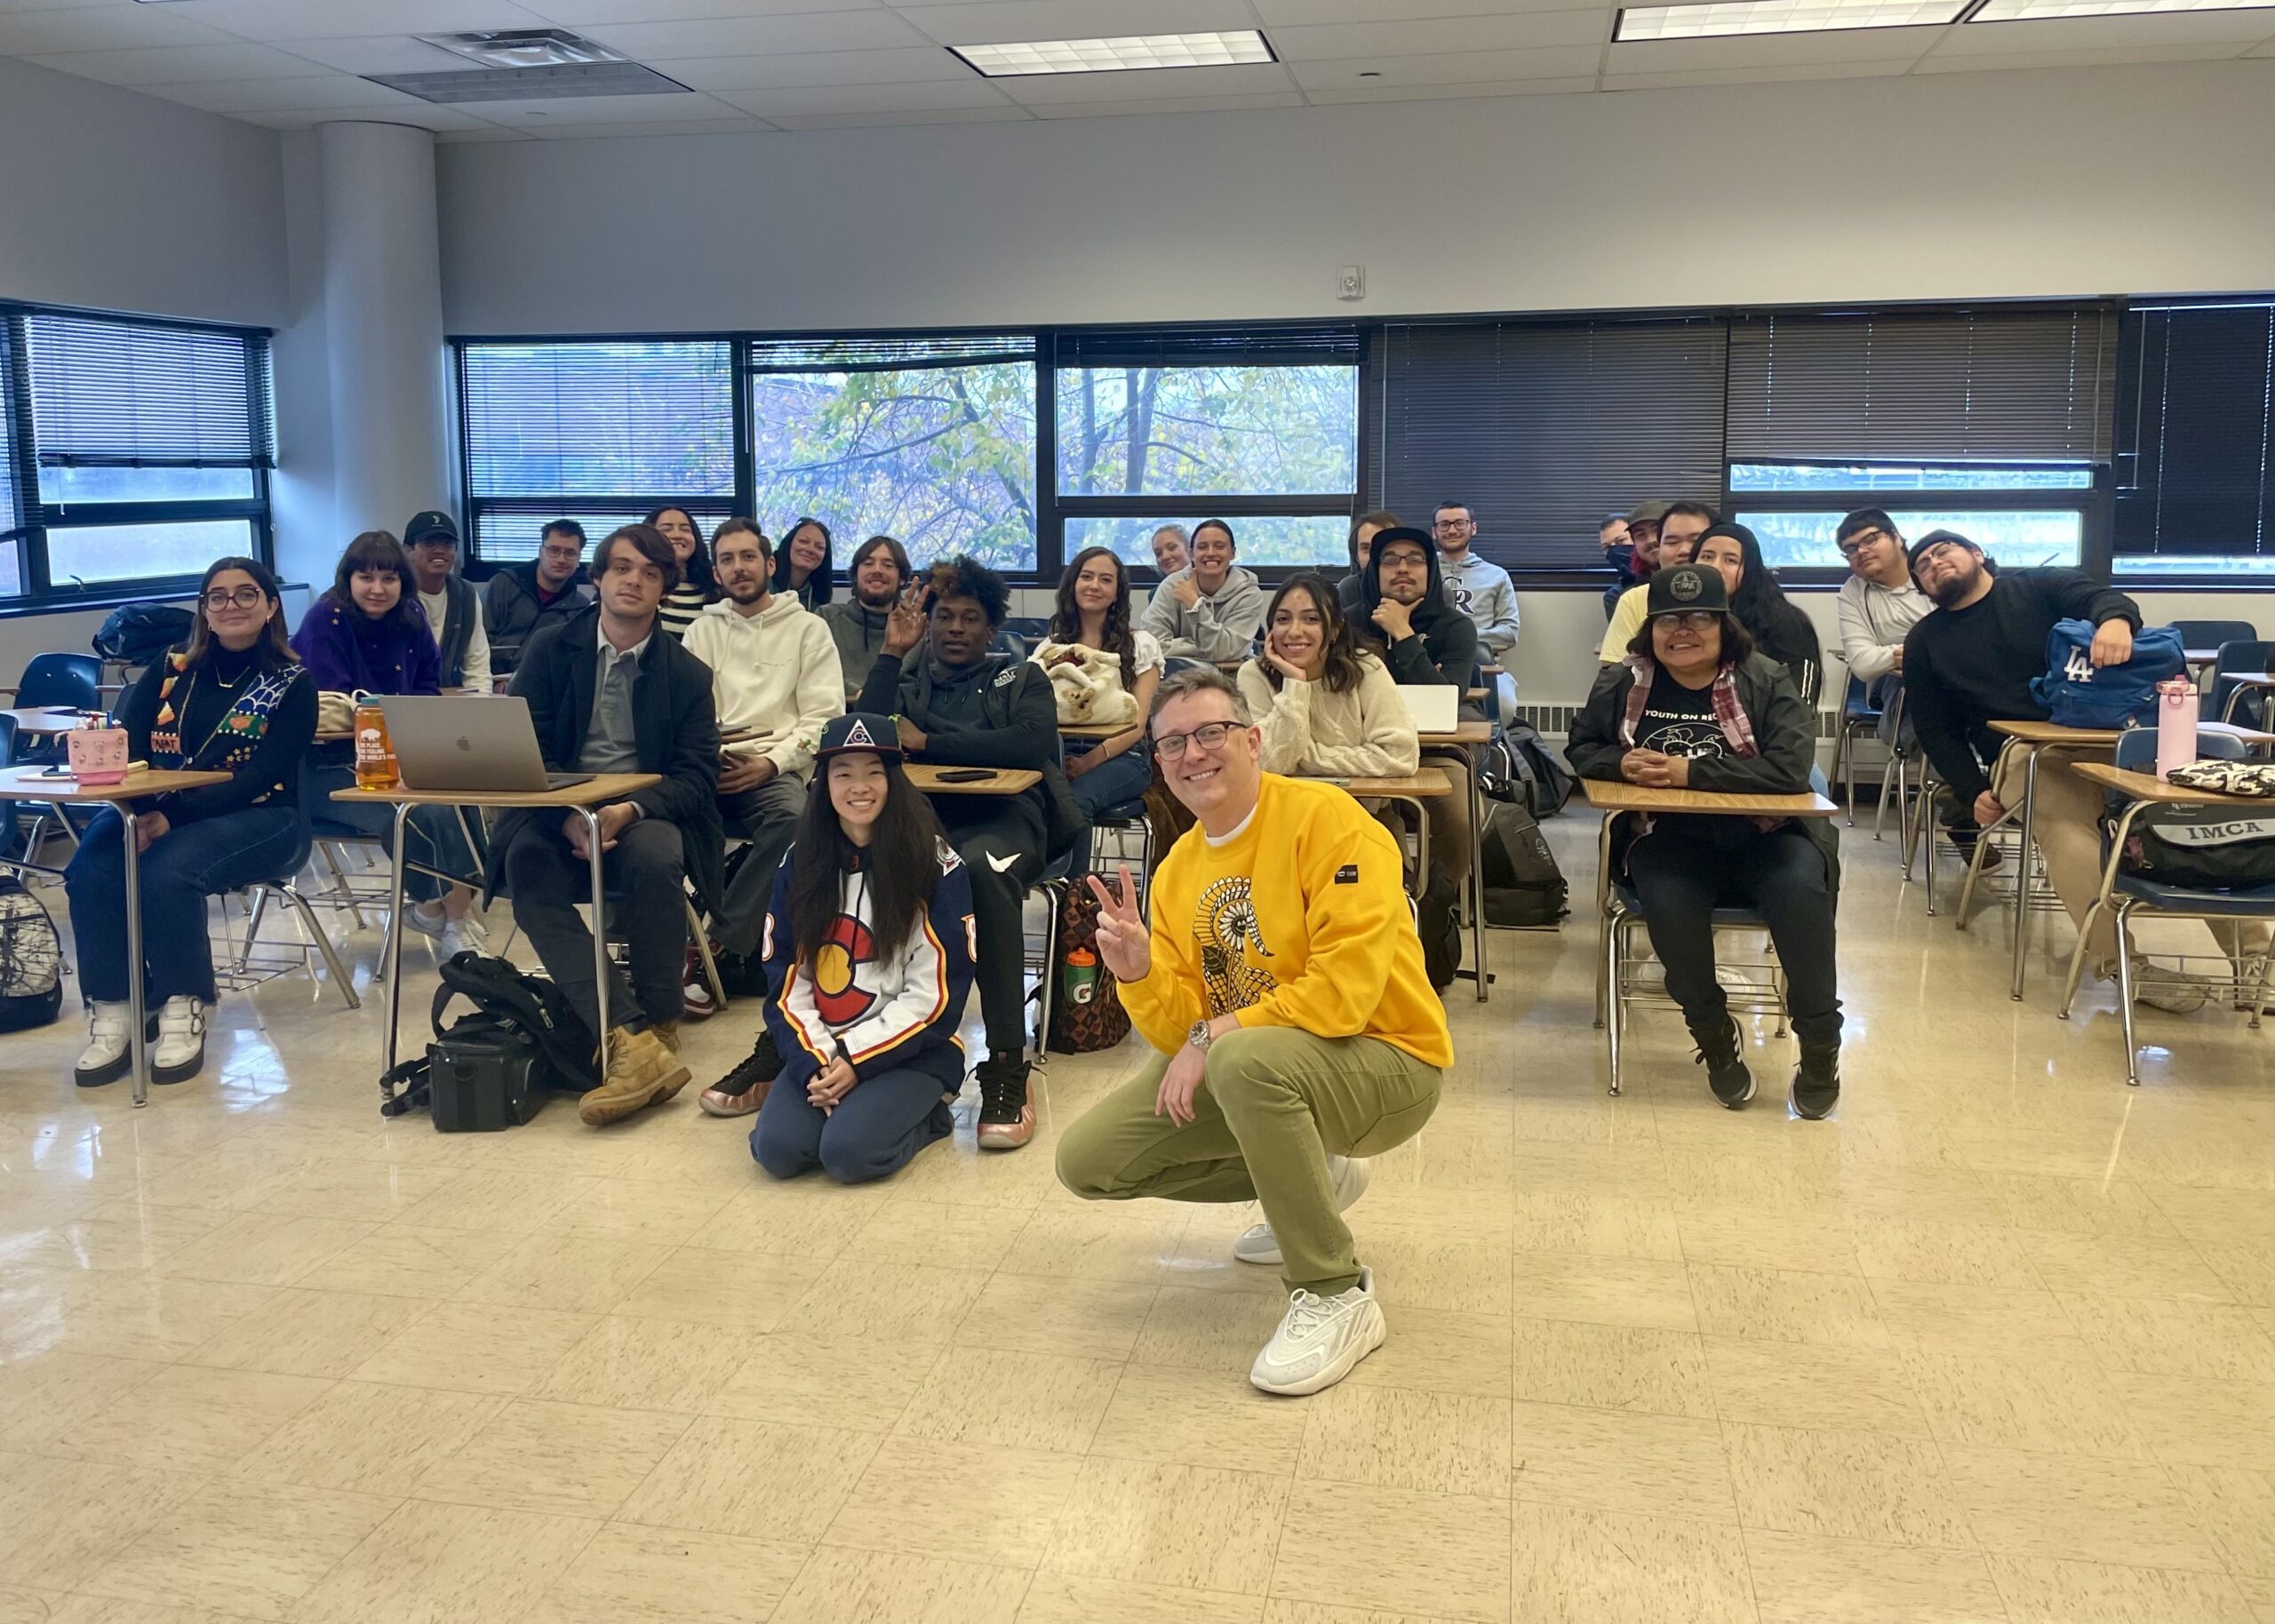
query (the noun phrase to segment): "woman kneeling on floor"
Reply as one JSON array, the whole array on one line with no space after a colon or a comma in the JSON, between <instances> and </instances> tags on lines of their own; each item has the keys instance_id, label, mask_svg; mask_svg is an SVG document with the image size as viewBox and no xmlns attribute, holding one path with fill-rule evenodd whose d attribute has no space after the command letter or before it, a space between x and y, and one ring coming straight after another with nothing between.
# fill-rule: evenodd
<instances>
[{"instance_id":1,"label":"woman kneeling on floor","mask_svg":"<svg viewBox=\"0 0 2275 1624\"><path fill-rule=\"evenodd\" d=\"M754 1158L775 1177L794 1178L818 1166L840 1183L884 1178L954 1128L951 1106L963 1083L964 1055L955 1038L973 975L974 931L970 879L924 798L907 781L892 720L854 712L829 721L816 756L819 766L791 851L779 868L762 949L774 995L766 1001L766 1021L784 1064L765 1092L751 1141Z\"/></svg>"},{"instance_id":2,"label":"woman kneeling on floor","mask_svg":"<svg viewBox=\"0 0 2275 1624\"><path fill-rule=\"evenodd\" d=\"M267 567L247 557L225 557L210 566L200 586L190 641L148 665L120 711L132 759L155 769L226 772L227 782L161 795L135 804L144 966L128 963L124 873L118 812L105 806L83 834L65 876L83 994L91 1003L91 1042L76 1066L81 1087L101 1086L130 1070L129 975L145 975L150 1002L158 1007L158 1034L151 1062L153 1081L164 1084L187 1081L202 1069L204 1031L217 991L207 927L207 897L243 886L289 877L307 856L307 842L295 796L299 761L309 748L316 724L316 688L287 641L277 585Z\"/></svg>"},{"instance_id":3,"label":"woman kneeling on floor","mask_svg":"<svg viewBox=\"0 0 2275 1624\"><path fill-rule=\"evenodd\" d=\"M1685 813L1648 815L1623 855L1626 880L1634 889L1671 997L1680 1006L1717 1100L1734 1111L1751 1101L1755 1087L1714 966L1712 914L1716 907L1752 907L1764 917L1786 980L1786 1005L1801 1054L1788 1103L1800 1117L1822 1118L1838 1100L1840 1013L1835 962L1836 836L1831 818L1783 819ZM1715 569L1688 564L1652 577L1645 623L1621 665L1605 667L1570 731L1567 756L1582 776L1658 788L1754 794L1806 793L1815 751L1813 720L1784 666L1760 653L1729 610L1726 582Z\"/></svg>"}]
</instances>

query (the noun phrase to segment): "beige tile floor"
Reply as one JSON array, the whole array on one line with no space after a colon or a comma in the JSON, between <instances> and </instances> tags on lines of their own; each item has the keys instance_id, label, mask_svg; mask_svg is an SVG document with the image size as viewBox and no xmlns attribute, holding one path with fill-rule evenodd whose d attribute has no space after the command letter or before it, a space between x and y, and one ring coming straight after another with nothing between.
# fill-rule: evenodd
<instances>
[{"instance_id":1,"label":"beige tile floor","mask_svg":"<svg viewBox=\"0 0 2275 1624\"><path fill-rule=\"evenodd\" d=\"M66 1027L0 1042L0 1621L333 1624L755 1624L755 1620L1145 1620L1393 1624L1401 1620L2172 1621L2273 1620L2274 1033L2230 1015L2143 1015L2144 1087L2124 1087L2108 993L2057 1023L2043 959L2027 1002L2008 1002L2000 921L1960 935L1898 893L1891 848L1851 837L1842 920L1852 1040L1841 1114L1822 1126L1712 1106L1670 1015L1635 1017L1628 1095L1608 1100L1589 1007L1593 927L1494 937L1495 1000L1450 1002L1462 1057L1433 1126L1385 1161L1354 1221L1393 1336L1347 1384L1308 1401L1265 1398L1244 1371L1278 1314L1274 1279L1227 1256L1249 1211L1078 1205L1050 1177L1055 1134L1137 1062L1134 1051L1052 1061L1037 1143L983 1161L963 1132L880 1188L765 1182L734 1126L675 1107L597 1134L562 1104L507 1135L449 1136L375 1115L378 1003L351 1015L296 977L224 1001L205 1078L130 1111L124 1086L80 1095L64 1077L79 1039ZM746 1014L690 1032L690 1060L707 1078L747 1045ZM1585 812L1552 826L1583 898L1593 848ZM1790 1054L1760 1031L1766 1083Z\"/></svg>"}]
</instances>

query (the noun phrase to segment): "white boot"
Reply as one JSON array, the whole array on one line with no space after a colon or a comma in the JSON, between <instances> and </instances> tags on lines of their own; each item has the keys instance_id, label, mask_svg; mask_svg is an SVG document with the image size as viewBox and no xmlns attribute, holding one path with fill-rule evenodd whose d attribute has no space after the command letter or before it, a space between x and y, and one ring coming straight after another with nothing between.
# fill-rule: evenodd
<instances>
[{"instance_id":1,"label":"white boot","mask_svg":"<svg viewBox=\"0 0 2275 1624\"><path fill-rule=\"evenodd\" d=\"M76 1063L75 1079L78 1087L92 1087L108 1084L125 1075L132 1065L128 1003L97 1001L91 1005L91 1041Z\"/></svg>"},{"instance_id":2,"label":"white boot","mask_svg":"<svg viewBox=\"0 0 2275 1624\"><path fill-rule=\"evenodd\" d=\"M152 1080L161 1084L179 1083L196 1077L202 1069L209 1007L196 999L180 995L168 1000L160 1013L158 1040L151 1054Z\"/></svg>"}]
</instances>

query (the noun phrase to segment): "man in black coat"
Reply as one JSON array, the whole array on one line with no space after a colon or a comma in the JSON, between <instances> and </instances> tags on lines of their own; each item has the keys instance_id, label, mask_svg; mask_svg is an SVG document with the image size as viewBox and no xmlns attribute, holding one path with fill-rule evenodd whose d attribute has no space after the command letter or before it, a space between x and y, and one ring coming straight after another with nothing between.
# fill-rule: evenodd
<instances>
[{"instance_id":1,"label":"man in black coat","mask_svg":"<svg viewBox=\"0 0 2275 1624\"><path fill-rule=\"evenodd\" d=\"M687 940L682 885L690 879L705 904L717 907L723 894L723 833L715 796L719 749L709 669L668 634L659 635L658 608L679 575L670 545L651 528L634 524L611 533L595 554L599 598L592 609L541 634L525 649L509 690L527 699L542 756L551 771L658 773L660 782L596 809L606 876L629 952L630 983L612 969L608 1065L600 1084L579 1101L582 1119L597 1126L672 1097L690 1077L677 1059L682 974ZM580 814L519 808L500 818L492 844L489 881L510 886L516 919L553 979L597 1038L600 1024L591 936L577 906L589 896L589 833Z\"/></svg>"}]
</instances>

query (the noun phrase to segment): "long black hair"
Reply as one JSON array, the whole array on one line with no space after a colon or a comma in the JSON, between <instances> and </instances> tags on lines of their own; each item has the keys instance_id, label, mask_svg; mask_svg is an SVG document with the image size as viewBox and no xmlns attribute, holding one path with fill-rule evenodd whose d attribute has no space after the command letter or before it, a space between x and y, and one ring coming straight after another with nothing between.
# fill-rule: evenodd
<instances>
[{"instance_id":1,"label":"long black hair","mask_svg":"<svg viewBox=\"0 0 2275 1624\"><path fill-rule=\"evenodd\" d=\"M689 558L680 568L678 585L691 585L701 590L706 602L717 601L722 594L717 585L703 530L690 510L677 504L667 504L647 513L642 523L654 529L664 513L678 512L686 519L694 537L694 547Z\"/></svg>"},{"instance_id":2,"label":"long black hair","mask_svg":"<svg viewBox=\"0 0 2275 1624\"><path fill-rule=\"evenodd\" d=\"M184 649L185 669L194 669L207 658L216 646L206 617L204 601L206 592L218 575L232 569L246 573L261 590L271 609L263 635L252 648L259 664L268 670L301 664L291 646L283 621L280 587L269 567L252 558L232 554L215 560L205 570L198 588L190 637Z\"/></svg>"},{"instance_id":3,"label":"long black hair","mask_svg":"<svg viewBox=\"0 0 2275 1624\"><path fill-rule=\"evenodd\" d=\"M1362 656L1353 625L1342 609L1335 590L1319 572L1305 570L1292 575L1279 586L1271 598L1263 622L1263 634L1268 641L1278 609L1291 592L1301 590L1310 597L1321 617L1325 653L1322 677L1329 692L1346 693L1358 689L1364 676ZM1270 686L1276 691L1281 688L1284 675L1269 658L1259 655L1257 662Z\"/></svg>"},{"instance_id":4,"label":"long black hair","mask_svg":"<svg viewBox=\"0 0 2275 1624\"><path fill-rule=\"evenodd\" d=\"M785 529L775 556L773 591L794 593L808 609L818 609L833 599L834 539L827 525L810 515L802 515ZM823 541L824 557L804 584L793 585L791 555L798 533L810 526L818 532Z\"/></svg>"},{"instance_id":5,"label":"long black hair","mask_svg":"<svg viewBox=\"0 0 2275 1624\"><path fill-rule=\"evenodd\" d=\"M401 585L395 606L380 618L402 633L428 631L419 600L417 581L405 549L392 533L375 529L356 536L343 553L336 568L334 583L323 596L341 613L362 617L364 612L352 596L353 577L359 573L395 573Z\"/></svg>"},{"instance_id":6,"label":"long black hair","mask_svg":"<svg viewBox=\"0 0 2275 1624\"><path fill-rule=\"evenodd\" d=\"M1079 643L1082 629L1082 612L1075 598L1075 585L1087 562L1100 557L1112 561L1115 569L1116 594L1106 609L1103 625L1103 651L1119 655L1123 689L1134 696L1136 689L1135 641L1131 626L1129 568L1114 550L1102 545L1085 548L1065 568L1058 588L1056 609L1049 624L1049 636L1057 642Z\"/></svg>"},{"instance_id":7,"label":"long black hair","mask_svg":"<svg viewBox=\"0 0 2275 1624\"><path fill-rule=\"evenodd\" d=\"M880 752L887 783L884 803L866 849L848 839L830 796L828 760L818 763L794 833L788 901L796 963L810 969L842 906L840 886L843 874L857 867L866 872L871 928L881 952L895 951L914 933L929 911L941 872L942 827L925 796L914 789L896 756Z\"/></svg>"},{"instance_id":8,"label":"long black hair","mask_svg":"<svg viewBox=\"0 0 2275 1624\"><path fill-rule=\"evenodd\" d=\"M1751 634L1753 643L1763 652L1792 670L1797 686L1801 682L1800 665L1820 664L1820 645L1813 623L1785 594L1765 558L1755 533L1743 523L1725 522L1714 525L1702 535L1692 557L1712 538L1734 538L1742 549L1742 578L1730 598L1730 615Z\"/></svg>"}]
</instances>

